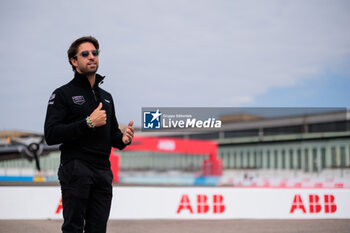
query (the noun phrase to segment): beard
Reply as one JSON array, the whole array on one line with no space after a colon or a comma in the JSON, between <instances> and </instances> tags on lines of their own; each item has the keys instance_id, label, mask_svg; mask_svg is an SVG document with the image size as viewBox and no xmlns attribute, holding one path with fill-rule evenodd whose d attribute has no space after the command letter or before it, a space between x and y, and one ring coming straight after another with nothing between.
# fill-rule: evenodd
<instances>
[{"instance_id":1,"label":"beard","mask_svg":"<svg viewBox=\"0 0 350 233\"><path fill-rule=\"evenodd\" d=\"M81 67L79 67L79 69L83 74L88 75L95 74L97 72L98 68L98 63L93 64L95 65L90 65L86 64L85 66Z\"/></svg>"}]
</instances>

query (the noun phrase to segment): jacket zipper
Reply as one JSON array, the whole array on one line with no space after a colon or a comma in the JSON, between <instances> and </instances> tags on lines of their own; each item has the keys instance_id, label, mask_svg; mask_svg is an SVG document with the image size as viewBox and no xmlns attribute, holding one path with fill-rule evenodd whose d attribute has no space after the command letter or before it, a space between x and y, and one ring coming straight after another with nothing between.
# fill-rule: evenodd
<instances>
[{"instance_id":1,"label":"jacket zipper","mask_svg":"<svg viewBox=\"0 0 350 233\"><path fill-rule=\"evenodd\" d=\"M94 90L93 88L92 91L94 98L95 102L97 102L97 98Z\"/></svg>"}]
</instances>

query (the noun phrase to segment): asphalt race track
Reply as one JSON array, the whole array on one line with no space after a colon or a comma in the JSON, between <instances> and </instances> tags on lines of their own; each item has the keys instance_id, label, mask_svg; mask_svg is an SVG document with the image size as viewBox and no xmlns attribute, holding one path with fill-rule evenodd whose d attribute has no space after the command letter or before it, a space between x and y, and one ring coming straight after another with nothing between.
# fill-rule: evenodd
<instances>
[{"instance_id":1,"label":"asphalt race track","mask_svg":"<svg viewBox=\"0 0 350 233\"><path fill-rule=\"evenodd\" d=\"M350 232L350 220L109 220L107 233L195 233L317 233L345 233ZM63 220L0 220L0 233L50 233L59 232Z\"/></svg>"}]
</instances>

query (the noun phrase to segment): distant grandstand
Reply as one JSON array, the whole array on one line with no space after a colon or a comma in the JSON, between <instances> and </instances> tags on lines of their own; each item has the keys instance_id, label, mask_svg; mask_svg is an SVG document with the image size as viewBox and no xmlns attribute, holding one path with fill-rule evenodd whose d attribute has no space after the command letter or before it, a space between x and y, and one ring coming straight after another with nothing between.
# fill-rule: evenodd
<instances>
[{"instance_id":1,"label":"distant grandstand","mask_svg":"<svg viewBox=\"0 0 350 233\"><path fill-rule=\"evenodd\" d=\"M216 140L219 145L219 156L223 161L224 174L221 180L221 184L264 186L268 185L285 186L300 186L305 185L309 187L320 186L320 182L333 187L350 186L350 148L349 111L338 111L309 114L303 114L279 117L262 117L248 114L222 115L223 127L219 130L212 129L205 132L172 133L166 132L157 134L168 137L180 137L194 139ZM165 157L158 154L151 154L145 155L122 152L122 170L140 169L145 166L149 169L180 169L191 168L198 171L201 161L197 156L186 155L179 156L165 162ZM143 135L154 135L154 133L143 133ZM183 165L185 159L187 166Z\"/></svg>"}]
</instances>

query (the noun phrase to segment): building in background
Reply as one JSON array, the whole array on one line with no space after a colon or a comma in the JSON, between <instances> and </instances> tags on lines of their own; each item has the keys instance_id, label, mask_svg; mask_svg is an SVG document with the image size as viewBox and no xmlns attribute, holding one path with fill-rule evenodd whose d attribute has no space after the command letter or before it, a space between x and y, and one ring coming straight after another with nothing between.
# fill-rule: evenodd
<instances>
[{"instance_id":1,"label":"building in background","mask_svg":"<svg viewBox=\"0 0 350 233\"><path fill-rule=\"evenodd\" d=\"M195 133L191 132L187 133L169 133L169 132L157 134L157 136L176 137L195 139L216 140L219 144L219 155L223 160L223 165L224 169L252 169L285 170L309 172L320 172L324 169L339 169L350 168L350 136L349 123L350 111L339 111L335 112L326 112L320 113L268 118L249 114L243 114L225 115L220 117L223 123L221 130L213 129L206 132ZM127 163L125 168L129 165L138 164L137 160L141 155L130 156L123 156L123 160ZM198 166L201 162L193 155L189 163ZM174 169L176 164L182 164L174 160L173 165ZM171 164L167 164L165 167L171 168ZM141 135L151 135L146 132Z\"/></svg>"}]
</instances>

